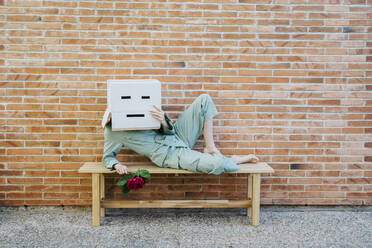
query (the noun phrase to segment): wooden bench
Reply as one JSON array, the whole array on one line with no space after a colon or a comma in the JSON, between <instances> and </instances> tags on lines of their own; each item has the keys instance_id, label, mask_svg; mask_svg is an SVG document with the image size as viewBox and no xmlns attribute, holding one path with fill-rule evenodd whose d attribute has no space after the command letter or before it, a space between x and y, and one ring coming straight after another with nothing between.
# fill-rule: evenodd
<instances>
[{"instance_id":1,"label":"wooden bench","mask_svg":"<svg viewBox=\"0 0 372 248\"><path fill-rule=\"evenodd\" d=\"M247 208L247 216L251 216L252 225L256 226L259 225L260 209L260 173L271 173L275 171L265 162L240 164L241 170L227 173L248 174L247 178L248 186L247 200L110 200L104 199L105 195L104 174L116 173L116 171L112 171L104 167L103 163L97 162L86 162L77 170L81 173L92 173L92 226L100 226L100 217L105 217L105 208ZM133 173L139 168L148 170L152 174L199 174L199 173L186 170L181 170L169 168L161 168L150 162L145 163L124 163L128 166L129 173Z\"/></svg>"}]
</instances>

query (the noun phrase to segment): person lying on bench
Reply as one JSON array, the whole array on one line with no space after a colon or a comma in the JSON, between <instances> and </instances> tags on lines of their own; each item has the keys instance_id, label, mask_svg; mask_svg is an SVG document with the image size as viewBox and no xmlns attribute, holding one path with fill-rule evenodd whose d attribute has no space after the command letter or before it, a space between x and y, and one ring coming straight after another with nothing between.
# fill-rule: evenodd
<instances>
[{"instance_id":1,"label":"person lying on bench","mask_svg":"<svg viewBox=\"0 0 372 248\"><path fill-rule=\"evenodd\" d=\"M230 157L222 155L215 145L213 138L213 122L212 118L218 113L214 103L208 94L200 94L193 102L179 117L174 124L162 110L154 106L154 110L150 111L152 116L161 123L160 129L156 130L140 130L112 131L110 118L103 121L104 131L104 150L102 162L106 168L117 171L120 174L128 173L128 168L117 160L116 156L123 146L149 158L154 163L159 167L181 169L218 175L225 172L235 171L240 169L239 164L247 162L258 162L259 160L254 154L244 155L234 155ZM203 133L205 141L205 147L203 153L192 149L198 138Z\"/></svg>"}]
</instances>

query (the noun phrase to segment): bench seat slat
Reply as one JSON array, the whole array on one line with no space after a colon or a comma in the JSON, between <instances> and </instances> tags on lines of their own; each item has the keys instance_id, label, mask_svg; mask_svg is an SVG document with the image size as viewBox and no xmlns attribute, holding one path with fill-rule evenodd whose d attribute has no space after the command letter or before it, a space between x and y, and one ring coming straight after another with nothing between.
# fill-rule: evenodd
<instances>
[{"instance_id":1,"label":"bench seat slat","mask_svg":"<svg viewBox=\"0 0 372 248\"><path fill-rule=\"evenodd\" d=\"M246 208L252 205L252 200L101 200L102 207L107 208Z\"/></svg>"},{"instance_id":2,"label":"bench seat slat","mask_svg":"<svg viewBox=\"0 0 372 248\"><path fill-rule=\"evenodd\" d=\"M128 167L129 173L134 173L138 169L147 169L150 173L157 174L167 173L173 174L171 173L180 174L199 174L196 172L186 170L169 168L162 168L150 162L125 162L124 164ZM270 167L267 163L263 162L253 163L238 164L241 168L240 170L231 172L225 172L228 173L271 173L275 171ZM112 171L104 167L103 163L99 162L86 162L79 168L78 172L83 173L108 173L108 174L112 173L116 173L116 170Z\"/></svg>"}]
</instances>

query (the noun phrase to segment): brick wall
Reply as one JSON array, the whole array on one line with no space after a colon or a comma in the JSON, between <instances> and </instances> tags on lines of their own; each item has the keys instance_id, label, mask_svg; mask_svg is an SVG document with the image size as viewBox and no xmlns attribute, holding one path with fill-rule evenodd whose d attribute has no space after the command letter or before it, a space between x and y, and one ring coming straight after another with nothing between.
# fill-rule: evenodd
<instances>
[{"instance_id":1,"label":"brick wall","mask_svg":"<svg viewBox=\"0 0 372 248\"><path fill-rule=\"evenodd\" d=\"M371 0L268 0L112 1L33 1L0 0L0 205L88 205L91 199L91 179L76 172L84 161L101 161L104 134L100 123L106 104L106 79L155 78L162 82L164 110L174 119L198 94L207 93L211 95L220 113L215 120L215 137L219 148L225 155L254 153L277 170L275 174L262 176L262 203L267 204L348 204L359 205L372 203L372 146L371 17ZM244 199L246 195L246 178L232 175L211 176L181 175L155 176L145 188L129 194L128 198L185 199ZM114 186L117 176L108 176L107 195L122 198L120 188ZM121 161L147 160L124 148L118 156ZM195 149L201 150L203 143L200 138Z\"/></svg>"}]
</instances>

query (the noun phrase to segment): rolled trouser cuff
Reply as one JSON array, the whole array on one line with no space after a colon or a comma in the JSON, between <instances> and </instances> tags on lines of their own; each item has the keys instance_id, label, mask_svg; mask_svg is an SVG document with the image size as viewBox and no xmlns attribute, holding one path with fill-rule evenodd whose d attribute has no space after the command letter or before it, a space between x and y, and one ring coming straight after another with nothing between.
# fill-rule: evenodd
<instances>
[{"instance_id":1,"label":"rolled trouser cuff","mask_svg":"<svg viewBox=\"0 0 372 248\"><path fill-rule=\"evenodd\" d=\"M234 161L229 158L225 157L224 162L224 172L228 172L240 170L240 166L235 163Z\"/></svg>"},{"instance_id":2,"label":"rolled trouser cuff","mask_svg":"<svg viewBox=\"0 0 372 248\"><path fill-rule=\"evenodd\" d=\"M219 175L225 172L230 172L240 170L240 166L237 165L234 161L229 158L222 155L214 155L217 156L221 156L221 159L220 157L219 162L213 170L208 173L208 174L212 174Z\"/></svg>"}]
</instances>

